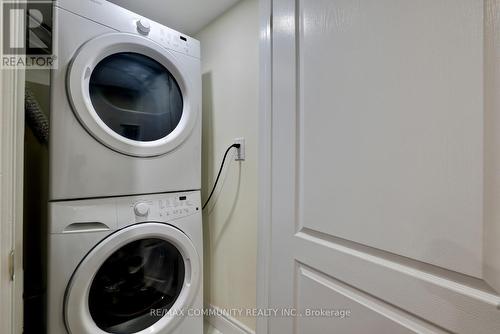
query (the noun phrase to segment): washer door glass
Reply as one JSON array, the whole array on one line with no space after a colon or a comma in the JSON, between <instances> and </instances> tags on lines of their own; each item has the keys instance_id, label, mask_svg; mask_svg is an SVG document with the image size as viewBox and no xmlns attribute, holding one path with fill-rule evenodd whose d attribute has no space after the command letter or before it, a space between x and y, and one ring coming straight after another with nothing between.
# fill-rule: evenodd
<instances>
[{"instance_id":1,"label":"washer door glass","mask_svg":"<svg viewBox=\"0 0 500 334\"><path fill-rule=\"evenodd\" d=\"M125 334L134 333L146 329L162 318L172 306L178 297L182 289L185 277L185 270L183 257L177 248L165 240L151 238L134 241L115 251L101 266L91 284L89 298L89 310L92 317L98 327L108 333L121 333Z\"/></svg>"},{"instance_id":2,"label":"washer door glass","mask_svg":"<svg viewBox=\"0 0 500 334\"><path fill-rule=\"evenodd\" d=\"M109 55L98 63L92 72L89 83L89 91L92 104L97 114L110 129L122 136L135 141L148 142L159 140L170 134L177 126L181 119L183 111L183 99L180 87L174 77L164 66L153 59L142 54L130 52L123 52Z\"/></svg>"}]
</instances>

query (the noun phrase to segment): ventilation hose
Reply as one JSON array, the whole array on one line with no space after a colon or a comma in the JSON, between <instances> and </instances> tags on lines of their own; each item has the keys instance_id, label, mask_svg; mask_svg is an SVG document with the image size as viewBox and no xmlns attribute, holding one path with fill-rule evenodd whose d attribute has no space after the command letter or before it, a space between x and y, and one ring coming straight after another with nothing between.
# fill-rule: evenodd
<instances>
[{"instance_id":1,"label":"ventilation hose","mask_svg":"<svg viewBox=\"0 0 500 334\"><path fill-rule=\"evenodd\" d=\"M26 122L39 142L43 144L47 144L49 137L49 122L48 118L44 113L41 108L38 102L31 91L27 88L25 91L25 112Z\"/></svg>"}]
</instances>

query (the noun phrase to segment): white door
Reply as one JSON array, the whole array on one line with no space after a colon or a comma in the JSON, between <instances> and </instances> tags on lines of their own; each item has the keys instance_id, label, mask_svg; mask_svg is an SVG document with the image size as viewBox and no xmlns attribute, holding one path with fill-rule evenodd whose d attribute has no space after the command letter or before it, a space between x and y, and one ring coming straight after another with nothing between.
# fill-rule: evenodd
<instances>
[{"instance_id":1,"label":"white door","mask_svg":"<svg viewBox=\"0 0 500 334\"><path fill-rule=\"evenodd\" d=\"M271 308L295 308L302 316L275 316L268 321L269 334L453 332L462 333L500 333L500 298L494 289L500 292L500 135L500 3L496 0L273 0L272 63L271 244L269 302ZM338 311L311 318L309 310Z\"/></svg>"}]
</instances>

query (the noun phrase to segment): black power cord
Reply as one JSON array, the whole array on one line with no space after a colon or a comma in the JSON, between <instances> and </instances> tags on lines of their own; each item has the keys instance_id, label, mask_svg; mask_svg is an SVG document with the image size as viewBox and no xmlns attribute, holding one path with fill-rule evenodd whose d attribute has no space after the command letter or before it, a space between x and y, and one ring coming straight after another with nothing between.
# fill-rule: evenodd
<instances>
[{"instance_id":1,"label":"black power cord","mask_svg":"<svg viewBox=\"0 0 500 334\"><path fill-rule=\"evenodd\" d=\"M238 149L240 148L240 144L232 144L232 145L228 147L225 153L219 169L218 174L213 187L209 196L202 208L202 210L204 210L213 195L219 180L223 167L225 163L226 158L229 152L232 148L236 148Z\"/></svg>"}]
</instances>

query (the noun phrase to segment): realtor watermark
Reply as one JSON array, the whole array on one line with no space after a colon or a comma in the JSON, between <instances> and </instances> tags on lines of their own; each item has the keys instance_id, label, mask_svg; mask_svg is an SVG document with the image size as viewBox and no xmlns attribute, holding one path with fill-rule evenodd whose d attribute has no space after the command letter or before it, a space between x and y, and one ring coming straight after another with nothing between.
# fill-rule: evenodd
<instances>
[{"instance_id":1,"label":"realtor watermark","mask_svg":"<svg viewBox=\"0 0 500 334\"><path fill-rule=\"evenodd\" d=\"M56 44L52 37L52 10L53 2L47 0L13 1L1 0L0 13L1 18L0 33L0 69L49 69L57 67Z\"/></svg>"},{"instance_id":2,"label":"realtor watermark","mask_svg":"<svg viewBox=\"0 0 500 334\"><path fill-rule=\"evenodd\" d=\"M205 308L201 309L195 308L190 308L186 309L150 309L150 316L159 317L167 316L176 317L211 317L215 316L234 317L253 317L257 318L262 317L295 317L318 318L331 318L344 319L352 317L352 313L350 309L328 309L322 308L316 309L304 308L306 309L284 308L268 308L264 309L256 308L231 308L227 309L211 308Z\"/></svg>"}]
</instances>

